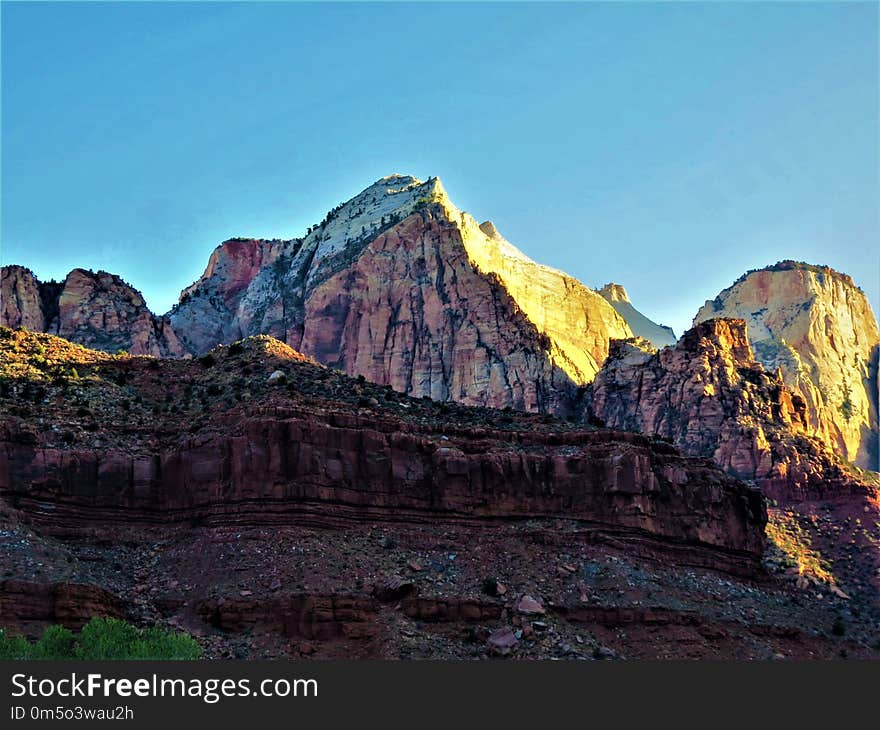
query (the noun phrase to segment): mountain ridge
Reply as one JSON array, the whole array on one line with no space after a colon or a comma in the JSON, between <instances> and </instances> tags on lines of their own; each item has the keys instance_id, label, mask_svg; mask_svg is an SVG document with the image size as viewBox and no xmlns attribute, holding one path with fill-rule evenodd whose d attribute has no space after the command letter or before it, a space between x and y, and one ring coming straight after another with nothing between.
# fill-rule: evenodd
<instances>
[{"instance_id":1,"label":"mountain ridge","mask_svg":"<svg viewBox=\"0 0 880 730\"><path fill-rule=\"evenodd\" d=\"M578 416L582 391L600 371L614 341L643 336L656 347L674 346L675 334L636 311L623 285L611 283L596 292L561 270L538 264L506 239L491 220L478 221L453 203L439 178L394 174L379 179L330 211L298 239L229 238L212 250L202 275L182 290L177 304L165 316L151 313L140 293L117 275L75 269L61 282L41 282L25 267L4 266L0 323L51 332L92 347L168 357L200 356L218 344L267 333L331 366L417 396ZM754 355L770 372L780 368L787 386L807 402L808 431L860 466L877 468L876 439L877 326L869 305L851 277L824 266L788 260L747 272L699 311L694 323L714 317L744 318ZM777 302L771 306L739 307L732 292L747 289L753 299ZM752 286L751 281L789 281L785 300L773 297L770 284ZM814 310L834 324L819 326ZM779 324L781 306L790 314ZM837 352L835 343L852 340Z\"/></svg>"}]
</instances>

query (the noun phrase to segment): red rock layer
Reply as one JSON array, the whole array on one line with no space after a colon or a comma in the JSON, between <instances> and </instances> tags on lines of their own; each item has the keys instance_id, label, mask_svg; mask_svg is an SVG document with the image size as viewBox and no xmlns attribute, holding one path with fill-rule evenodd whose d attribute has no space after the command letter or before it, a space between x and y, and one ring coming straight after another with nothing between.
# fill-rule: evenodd
<instances>
[{"instance_id":1,"label":"red rock layer","mask_svg":"<svg viewBox=\"0 0 880 730\"><path fill-rule=\"evenodd\" d=\"M59 623L70 628L79 629L94 616L108 616L121 618L126 614L123 602L104 589L94 585L71 583L44 583L22 580L0 580L0 616L6 629L25 630L32 624Z\"/></svg>"},{"instance_id":2,"label":"red rock layer","mask_svg":"<svg viewBox=\"0 0 880 730\"><path fill-rule=\"evenodd\" d=\"M458 227L428 210L412 215L373 241L351 265L319 284L305 302L303 320L283 333L288 344L321 362L417 397L427 395L436 400L453 400L467 404L545 412L563 409L575 391L571 379L549 359L547 340L521 312L504 287L491 276L483 274L471 264Z\"/></svg>"},{"instance_id":3,"label":"red rock layer","mask_svg":"<svg viewBox=\"0 0 880 730\"><path fill-rule=\"evenodd\" d=\"M175 449L141 458L117 451L44 448L8 429L0 438L0 496L31 515L38 524L62 530L85 524L154 523L258 524L292 522L326 526L354 520L414 521L500 519L558 516L594 525L605 534L676 551L680 560L731 570L750 570L762 555L766 514L760 493L716 469L710 463L683 458L672 448L637 435L606 431L542 433L506 432L477 428L443 432L386 416L303 408L265 408L220 435L187 438Z\"/></svg>"}]
</instances>

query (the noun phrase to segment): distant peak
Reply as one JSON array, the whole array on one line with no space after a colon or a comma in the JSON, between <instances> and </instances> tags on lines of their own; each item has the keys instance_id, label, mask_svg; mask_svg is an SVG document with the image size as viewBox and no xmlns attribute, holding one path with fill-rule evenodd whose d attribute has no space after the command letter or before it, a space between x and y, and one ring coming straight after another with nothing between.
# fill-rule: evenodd
<instances>
[{"instance_id":1,"label":"distant peak","mask_svg":"<svg viewBox=\"0 0 880 730\"><path fill-rule=\"evenodd\" d=\"M631 303L625 288L621 285L614 283L607 283L598 293L610 302L622 302Z\"/></svg>"},{"instance_id":2,"label":"distant peak","mask_svg":"<svg viewBox=\"0 0 880 730\"><path fill-rule=\"evenodd\" d=\"M371 239L387 228L404 219L425 204L432 203L440 204L445 209L451 205L438 177L431 177L424 181L409 175L393 174L381 178L349 200L332 209L320 224L310 227L305 237L305 250L314 251L314 262L335 254L354 244Z\"/></svg>"},{"instance_id":3,"label":"distant peak","mask_svg":"<svg viewBox=\"0 0 880 730\"><path fill-rule=\"evenodd\" d=\"M381 197L393 196L400 199L402 206L409 195L404 194L416 194L420 197L430 196L435 197L447 197L439 177L429 177L426 181L413 176L395 173L379 179L348 201L339 207L343 208L352 204L360 205L364 199L375 199Z\"/></svg>"}]
</instances>

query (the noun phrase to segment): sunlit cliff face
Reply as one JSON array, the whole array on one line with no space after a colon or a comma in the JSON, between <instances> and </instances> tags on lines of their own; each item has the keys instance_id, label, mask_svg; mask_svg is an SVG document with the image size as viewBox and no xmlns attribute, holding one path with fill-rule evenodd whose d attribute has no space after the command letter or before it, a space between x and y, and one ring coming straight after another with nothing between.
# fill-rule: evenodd
<instances>
[{"instance_id":1,"label":"sunlit cliff face","mask_svg":"<svg viewBox=\"0 0 880 730\"><path fill-rule=\"evenodd\" d=\"M550 353L554 363L579 385L590 382L607 356L609 340L629 337L633 334L627 324L601 296L564 272L536 263L500 235L491 220L480 224L469 214L458 210L449 200L438 180L436 192L437 199L451 222L459 227L463 244L471 262L482 272L496 275L521 311L551 343Z\"/></svg>"},{"instance_id":2,"label":"sunlit cliff face","mask_svg":"<svg viewBox=\"0 0 880 730\"><path fill-rule=\"evenodd\" d=\"M767 269L749 273L712 301L706 303L697 314L695 322L717 317L736 317L746 320L750 342L757 358L771 371L780 369L786 383L801 393L807 404L809 431L831 446L846 459L864 468L878 469L877 444L878 427L877 404L877 355L880 338L877 322L864 293L856 287L851 278L827 268L791 262L783 262Z\"/></svg>"},{"instance_id":3,"label":"sunlit cliff face","mask_svg":"<svg viewBox=\"0 0 880 730\"><path fill-rule=\"evenodd\" d=\"M240 246L219 248L198 285L172 314L172 321L194 352L204 352L218 342L258 333L268 333L334 367L413 394L473 404L555 411L572 389L591 380L608 353L608 340L632 335L626 323L602 297L564 273L535 263L497 233L491 223L481 224L454 205L437 177L424 181L409 176L395 175L381 179L332 211L300 240L251 243L260 249L251 255ZM250 263L261 258L267 262L253 274ZM234 254L240 261L228 263L221 259Z\"/></svg>"}]
</instances>

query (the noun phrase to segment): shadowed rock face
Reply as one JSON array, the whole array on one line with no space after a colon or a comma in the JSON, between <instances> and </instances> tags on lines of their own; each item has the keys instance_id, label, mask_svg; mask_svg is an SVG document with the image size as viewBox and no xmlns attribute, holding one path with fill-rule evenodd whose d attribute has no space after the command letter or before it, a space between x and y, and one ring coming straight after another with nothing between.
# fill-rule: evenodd
<instances>
[{"instance_id":1,"label":"shadowed rock face","mask_svg":"<svg viewBox=\"0 0 880 730\"><path fill-rule=\"evenodd\" d=\"M214 257L202 279L190 289L170 316L175 328L193 352L201 354L220 342L260 333L269 334L331 366L417 396L475 404L567 413L577 387L590 381L607 354L609 338L630 336L628 325L605 300L571 277L533 262L500 236L492 224L479 224L453 206L437 178L424 182L405 176L394 176L381 180L332 212L303 239L251 246L245 257L250 262L264 257L263 266L219 266Z\"/></svg>"},{"instance_id":2,"label":"shadowed rock face","mask_svg":"<svg viewBox=\"0 0 880 730\"><path fill-rule=\"evenodd\" d=\"M371 242L351 265L315 286L304 305L305 317L300 341L294 346L326 364L417 397L429 396L436 400L455 400L467 404L545 412L564 410L574 396L574 382L551 356L549 339L522 312L498 278L475 270L462 243L461 230L436 211L415 213ZM288 331L288 340L296 341L298 330Z\"/></svg>"},{"instance_id":3,"label":"shadowed rock face","mask_svg":"<svg viewBox=\"0 0 880 730\"><path fill-rule=\"evenodd\" d=\"M221 244L212 252L204 273L197 281L182 291L179 304L169 313L177 334L188 350L201 354L215 344L223 342L232 342L245 336L238 318L230 316L230 312L236 312L248 287L263 267L270 266L291 241L256 239L231 239Z\"/></svg>"},{"instance_id":4,"label":"shadowed rock face","mask_svg":"<svg viewBox=\"0 0 880 730\"><path fill-rule=\"evenodd\" d=\"M665 540L691 546L705 564L732 569L762 554L764 513L760 495L703 462L689 461L638 436L600 432L571 434L549 438L476 431L442 442L437 435L404 429L398 423L351 415L276 410L268 414L256 414L224 436L184 441L179 448L142 459L122 453L63 451L16 443L15 434L6 434L0 458L0 493L41 522L67 528L75 524L200 522L206 524L268 524L289 522L330 526L354 520L426 521L559 516L584 521L626 539L654 539L661 551Z\"/></svg>"},{"instance_id":5,"label":"shadowed rock face","mask_svg":"<svg viewBox=\"0 0 880 730\"><path fill-rule=\"evenodd\" d=\"M736 317L747 321L749 339L757 359L770 371L780 370L786 384L802 396L806 405L807 433L820 439L844 458L864 468L878 470L877 362L880 333L875 317L863 292L857 288L850 277L830 269L791 261L785 261L768 268L750 272L701 308L694 323L717 317Z\"/></svg>"},{"instance_id":6,"label":"shadowed rock face","mask_svg":"<svg viewBox=\"0 0 880 730\"><path fill-rule=\"evenodd\" d=\"M92 375L79 386L41 379L42 396L0 418L0 496L38 525L60 532L104 525L246 525L291 524L330 526L354 522L461 522L556 517L589 525L601 533L679 557L683 562L736 571L750 571L762 555L766 514L760 492L725 474L708 461L685 458L672 447L633 433L573 430L552 419L428 403L354 381L314 364L266 337L266 352L247 345L215 351L209 360L158 362L104 355L5 329L4 337L16 359L43 350ZM250 374L248 402L231 409L219 399L216 411L200 417L186 415L183 399L193 393L226 392L242 371ZM53 406L55 391L82 388L82 397L100 405L101 423L67 435L75 420ZM265 375L281 369L287 385L275 385ZM166 410L149 406L154 397Z\"/></svg>"},{"instance_id":7,"label":"shadowed rock face","mask_svg":"<svg viewBox=\"0 0 880 730\"><path fill-rule=\"evenodd\" d=\"M808 436L808 415L803 397L788 388L779 374L770 374L754 358L747 336L746 321L735 319L706 319L683 335L677 346L656 351L644 340L614 341L610 356L591 386L589 416L610 427L629 429L667 438L690 454L711 457L726 470L742 478L756 481L770 493L798 497L812 497L859 489L854 480L844 472L831 452L820 442Z\"/></svg>"},{"instance_id":8,"label":"shadowed rock face","mask_svg":"<svg viewBox=\"0 0 880 730\"><path fill-rule=\"evenodd\" d=\"M72 342L96 349L111 352L125 350L135 354L180 357L186 352L166 318L156 317L149 311L141 295L117 276L104 272L93 273L79 268L70 272L63 283L50 282L42 283L28 270L18 266L2 268L2 287L0 291L0 324L10 327L24 327L30 330L56 334Z\"/></svg>"}]
</instances>

